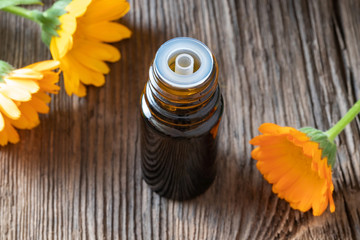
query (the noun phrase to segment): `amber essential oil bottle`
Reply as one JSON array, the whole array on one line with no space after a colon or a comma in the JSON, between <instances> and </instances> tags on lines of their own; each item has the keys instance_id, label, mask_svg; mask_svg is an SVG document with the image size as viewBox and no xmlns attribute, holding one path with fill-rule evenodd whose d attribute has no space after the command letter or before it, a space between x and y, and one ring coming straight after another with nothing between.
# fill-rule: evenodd
<instances>
[{"instance_id":1,"label":"amber essential oil bottle","mask_svg":"<svg viewBox=\"0 0 360 240\"><path fill-rule=\"evenodd\" d=\"M160 47L149 70L149 79L141 96L141 163L143 177L152 190L162 196L177 200L184 200L193 198L206 191L212 183L216 175L216 165L217 133L223 110L223 101L218 82L218 68L216 60L206 45L195 39L184 37L170 39Z\"/></svg>"}]
</instances>

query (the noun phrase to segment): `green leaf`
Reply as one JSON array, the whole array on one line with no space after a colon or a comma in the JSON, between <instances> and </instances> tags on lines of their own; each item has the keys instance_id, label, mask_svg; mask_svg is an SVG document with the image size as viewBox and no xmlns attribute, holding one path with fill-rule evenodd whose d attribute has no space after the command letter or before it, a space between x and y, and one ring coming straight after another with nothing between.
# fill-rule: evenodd
<instances>
[{"instance_id":1,"label":"green leaf","mask_svg":"<svg viewBox=\"0 0 360 240\"><path fill-rule=\"evenodd\" d=\"M13 67L11 65L4 61L0 60L0 82L3 82L3 77L5 76L13 70Z\"/></svg>"},{"instance_id":2,"label":"green leaf","mask_svg":"<svg viewBox=\"0 0 360 240\"><path fill-rule=\"evenodd\" d=\"M43 3L39 0L0 0L0 9L10 6L22 5L37 4L41 4Z\"/></svg>"},{"instance_id":3,"label":"green leaf","mask_svg":"<svg viewBox=\"0 0 360 240\"><path fill-rule=\"evenodd\" d=\"M55 17L53 16L57 17L62 15L66 13L67 12L63 9L59 8L60 9L56 8L52 8L48 9L45 13L44 11L44 16L48 18L51 17Z\"/></svg>"},{"instance_id":4,"label":"green leaf","mask_svg":"<svg viewBox=\"0 0 360 240\"><path fill-rule=\"evenodd\" d=\"M42 32L41 37L43 42L48 46L50 45L51 39L54 36L58 36L57 31L60 27L61 23L60 24L59 17L67 12L66 11L65 9L67 5L72 1L70 0L58 0L60 1L55 2L51 7L44 12L39 12L35 17L40 24L41 24Z\"/></svg>"},{"instance_id":5,"label":"green leaf","mask_svg":"<svg viewBox=\"0 0 360 240\"><path fill-rule=\"evenodd\" d=\"M42 25L42 30L41 37L43 42L48 46L50 46L51 38L54 36L58 36L58 35L55 29L56 29L56 26L44 25Z\"/></svg>"},{"instance_id":6,"label":"green leaf","mask_svg":"<svg viewBox=\"0 0 360 240\"><path fill-rule=\"evenodd\" d=\"M49 33L43 30L41 33L41 37L42 41L47 45L45 46L48 46L49 48L51 40L52 36L53 35L47 34Z\"/></svg>"}]
</instances>

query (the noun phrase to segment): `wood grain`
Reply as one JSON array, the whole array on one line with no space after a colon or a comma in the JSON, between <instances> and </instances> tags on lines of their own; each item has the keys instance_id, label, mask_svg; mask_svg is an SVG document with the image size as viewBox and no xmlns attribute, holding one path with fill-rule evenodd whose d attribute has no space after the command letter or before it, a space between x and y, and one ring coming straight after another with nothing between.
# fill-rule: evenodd
<instances>
[{"instance_id":1,"label":"wood grain","mask_svg":"<svg viewBox=\"0 0 360 240\"><path fill-rule=\"evenodd\" d=\"M38 127L30 131L20 131L21 143L1 148L0 159L0 239L360 239L360 136L359 117L338 138L337 164L334 170L334 196L336 211L332 214L327 210L321 217L313 217L311 212L301 213L291 209L286 202L277 198L271 191L271 186L262 178L250 156L251 148L248 141L258 133L257 127L265 121L294 127L311 126L325 130L335 123L360 96L360 1L353 0L335 1L258 1L236 0L206 1L194 0L132 0L130 12L120 21L133 30L132 38L116 44L122 54L122 60L112 65L105 87L99 88L89 87L86 98L68 97L63 91L52 99L50 114L43 116ZM219 171L215 182L206 193L191 201L177 202L161 198L150 190L141 177L139 120L139 97L147 78L148 68L157 49L164 41L177 36L189 36L199 39L209 46L219 62L220 82L225 102L225 109L218 151ZM38 61L50 58L49 52L40 40L39 29L31 22L0 12L0 58L18 67ZM51 4L51 0L45 2L44 9Z\"/></svg>"}]
</instances>

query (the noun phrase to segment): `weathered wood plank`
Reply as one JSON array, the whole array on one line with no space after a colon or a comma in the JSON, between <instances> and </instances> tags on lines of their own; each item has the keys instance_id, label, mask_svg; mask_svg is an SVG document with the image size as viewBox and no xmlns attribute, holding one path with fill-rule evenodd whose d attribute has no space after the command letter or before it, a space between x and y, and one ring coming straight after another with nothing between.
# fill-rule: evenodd
<instances>
[{"instance_id":1,"label":"weathered wood plank","mask_svg":"<svg viewBox=\"0 0 360 240\"><path fill-rule=\"evenodd\" d=\"M334 174L336 212L330 215L329 211L318 217L292 210L286 202L277 198L271 191L271 186L262 178L250 156L251 147L247 142L258 133L257 128L263 121L298 127L309 125L325 130L335 123L360 96L360 4L357 0L335 1L256 1L225 0L219 1L192 1L132 0L130 13L121 21L133 30L133 38L115 44L121 51L123 59L113 65L105 86L101 88L89 87L87 98L68 97L64 91L52 99L50 114L42 117L40 126L30 131L20 131L21 143L1 148L0 159L0 239L286 239L360 239L360 152L360 123L358 119L337 138L338 148L337 163ZM148 68L157 49L164 41L177 36L191 36L209 45L219 62L220 81L226 105L221 129L218 159L220 163L218 175L212 187L203 195L191 201L176 202L161 198L150 191L141 178L139 146L139 97L147 78ZM0 12L0 58L18 67L51 57L41 41L38 28L31 22ZM46 8L53 1L44 1Z\"/></svg>"}]
</instances>

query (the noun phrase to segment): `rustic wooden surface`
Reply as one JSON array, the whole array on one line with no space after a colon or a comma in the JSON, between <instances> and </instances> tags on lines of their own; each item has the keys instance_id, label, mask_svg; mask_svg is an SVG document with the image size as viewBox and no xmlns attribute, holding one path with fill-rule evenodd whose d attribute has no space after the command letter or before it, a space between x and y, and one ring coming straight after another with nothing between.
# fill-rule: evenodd
<instances>
[{"instance_id":1,"label":"rustic wooden surface","mask_svg":"<svg viewBox=\"0 0 360 240\"><path fill-rule=\"evenodd\" d=\"M131 0L131 12L120 21L133 30L133 38L114 44L122 51L122 60L112 65L105 87L99 88L90 87L86 98L68 97L63 90L51 103L51 113L42 117L40 126L30 131L20 131L21 143L1 148L0 163L0 239L360 239L360 126L359 117L337 140L338 146L337 163L334 174L336 212L332 214L327 210L321 217L313 217L311 212L303 213L290 209L289 205L271 192L271 186L262 178L250 156L251 147L247 142L258 133L257 127L264 121L297 127L310 125L326 131L360 96L360 1L259 1L237 0L205 1L195 0ZM164 41L177 36L188 36L196 38L207 44L216 56L220 67L220 81L226 106L221 131L218 158L220 164L217 179L206 193L191 201L175 202L162 198L151 192L141 177L139 145L139 97L147 78L148 68L157 49ZM41 42L38 28L31 22L0 12L0 58L18 67L38 61L50 58L49 51ZM46 8L52 1L45 1Z\"/></svg>"}]
</instances>

